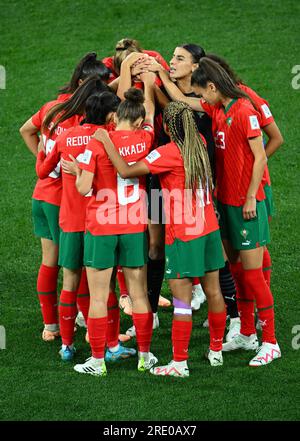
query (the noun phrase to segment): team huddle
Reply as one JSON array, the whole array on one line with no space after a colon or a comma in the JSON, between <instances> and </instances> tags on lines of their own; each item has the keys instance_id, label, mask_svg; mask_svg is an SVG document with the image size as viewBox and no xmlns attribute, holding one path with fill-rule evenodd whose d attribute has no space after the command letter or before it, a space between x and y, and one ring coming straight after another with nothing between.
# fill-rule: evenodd
<instances>
[{"instance_id":1,"label":"team huddle","mask_svg":"<svg viewBox=\"0 0 300 441\"><path fill-rule=\"evenodd\" d=\"M275 334L274 301L270 287L272 262L267 246L270 242L269 223L273 213L272 192L267 160L282 144L283 139L266 101L240 80L224 59L194 44L177 45L169 65L158 52L142 49L136 40L123 39L116 44L114 56L98 60L96 53L88 53L79 61L68 84L61 88L57 99L46 103L24 123L20 131L26 145L36 157L37 182L32 197L34 234L41 239L42 259L37 278L37 289L44 325L42 340L49 342L61 337L62 344L59 354L63 361L71 361L77 357L74 341L75 324L82 324L87 328L86 339L91 348L91 357L73 368L77 372L99 376L107 376L107 365L137 356L137 370L159 376L189 377L188 351L192 328L192 313L207 299L208 309L209 346L206 357L212 367L223 365L223 353L240 349L254 352L248 366L256 367L268 364L282 355ZM172 342L173 352L171 361L166 366L160 366L151 344L153 330L159 327L158 306L170 306L170 302L160 294L164 278L168 281L173 300ZM120 334L120 309L132 316L133 325L124 334ZM57 288L60 266L63 270L63 284L58 303ZM126 341L136 337L137 350L126 346ZM261 345L258 341L257 329L261 330ZM119 286L120 298L116 294L116 280Z\"/></svg>"}]
</instances>

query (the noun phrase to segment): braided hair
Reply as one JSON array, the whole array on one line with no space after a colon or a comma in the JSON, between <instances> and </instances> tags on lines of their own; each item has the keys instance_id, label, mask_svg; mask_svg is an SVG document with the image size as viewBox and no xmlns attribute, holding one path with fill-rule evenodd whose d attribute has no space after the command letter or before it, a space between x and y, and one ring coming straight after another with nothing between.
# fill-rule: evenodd
<instances>
[{"instance_id":1,"label":"braided hair","mask_svg":"<svg viewBox=\"0 0 300 441\"><path fill-rule=\"evenodd\" d=\"M197 128L193 111L190 106L182 102L169 102L164 111L163 120L167 127L171 140L176 143L181 153L184 162L185 178L185 185L186 189L192 189L195 193L201 183L202 188L208 188L211 192L213 185L212 174L208 155L206 147L202 140Z\"/></svg>"}]
</instances>

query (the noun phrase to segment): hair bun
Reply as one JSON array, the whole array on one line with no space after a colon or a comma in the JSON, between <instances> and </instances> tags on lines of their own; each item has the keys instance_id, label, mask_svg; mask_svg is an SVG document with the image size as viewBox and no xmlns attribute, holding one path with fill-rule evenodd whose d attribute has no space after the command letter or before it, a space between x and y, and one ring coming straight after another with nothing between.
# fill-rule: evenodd
<instances>
[{"instance_id":1,"label":"hair bun","mask_svg":"<svg viewBox=\"0 0 300 441\"><path fill-rule=\"evenodd\" d=\"M143 104L144 102L144 96L143 92L139 89L137 89L132 87L126 91L124 95L127 101L138 104Z\"/></svg>"}]
</instances>

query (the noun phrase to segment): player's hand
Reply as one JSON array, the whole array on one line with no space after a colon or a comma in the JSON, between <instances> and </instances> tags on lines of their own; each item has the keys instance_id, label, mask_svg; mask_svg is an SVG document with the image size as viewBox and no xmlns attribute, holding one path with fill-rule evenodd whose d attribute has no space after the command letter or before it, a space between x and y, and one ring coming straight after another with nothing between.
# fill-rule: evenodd
<instances>
[{"instance_id":1,"label":"player's hand","mask_svg":"<svg viewBox=\"0 0 300 441\"><path fill-rule=\"evenodd\" d=\"M124 59L123 63L124 63L130 66L130 67L139 60L142 61L149 57L148 56L148 55L143 53L137 52L132 52Z\"/></svg>"},{"instance_id":2,"label":"player's hand","mask_svg":"<svg viewBox=\"0 0 300 441\"><path fill-rule=\"evenodd\" d=\"M104 129L103 129L100 128L95 131L94 135L92 135L92 138L94 138L99 141L103 143L103 142L109 138L108 132Z\"/></svg>"},{"instance_id":3,"label":"player's hand","mask_svg":"<svg viewBox=\"0 0 300 441\"><path fill-rule=\"evenodd\" d=\"M243 207L243 218L246 220L250 220L256 217L257 216L256 209L256 200L254 197L250 197L249 199L248 197Z\"/></svg>"},{"instance_id":4,"label":"player's hand","mask_svg":"<svg viewBox=\"0 0 300 441\"><path fill-rule=\"evenodd\" d=\"M78 161L71 155L68 156L71 158L71 161L68 161L62 158L61 161L61 167L64 173L75 175L77 174L77 170L80 170L78 166Z\"/></svg>"},{"instance_id":5,"label":"player's hand","mask_svg":"<svg viewBox=\"0 0 300 441\"><path fill-rule=\"evenodd\" d=\"M143 81L146 85L146 83L151 85L155 83L156 78L156 74L153 72L145 72L140 74L141 81Z\"/></svg>"},{"instance_id":6,"label":"player's hand","mask_svg":"<svg viewBox=\"0 0 300 441\"><path fill-rule=\"evenodd\" d=\"M163 66L153 57L149 57L151 61L151 62L148 66L148 71L155 72L159 72L160 70L164 70Z\"/></svg>"}]
</instances>

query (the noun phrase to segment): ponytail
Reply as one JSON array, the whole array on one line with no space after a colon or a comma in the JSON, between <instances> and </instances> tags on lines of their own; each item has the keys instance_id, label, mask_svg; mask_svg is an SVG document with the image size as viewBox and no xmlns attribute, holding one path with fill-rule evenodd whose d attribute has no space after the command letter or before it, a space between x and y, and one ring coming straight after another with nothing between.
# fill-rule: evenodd
<instances>
[{"instance_id":1,"label":"ponytail","mask_svg":"<svg viewBox=\"0 0 300 441\"><path fill-rule=\"evenodd\" d=\"M75 115L83 115L85 109L86 101L92 94L99 93L110 90L107 85L100 80L98 76L94 76L86 79L82 84L74 93L69 100L63 102L56 105L50 109L45 118L43 122L43 129L47 129L52 121L54 123L50 130L50 136L52 135L59 124Z\"/></svg>"}]
</instances>

